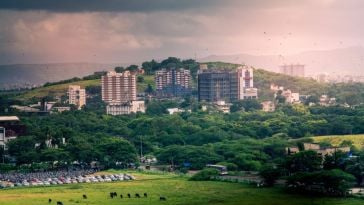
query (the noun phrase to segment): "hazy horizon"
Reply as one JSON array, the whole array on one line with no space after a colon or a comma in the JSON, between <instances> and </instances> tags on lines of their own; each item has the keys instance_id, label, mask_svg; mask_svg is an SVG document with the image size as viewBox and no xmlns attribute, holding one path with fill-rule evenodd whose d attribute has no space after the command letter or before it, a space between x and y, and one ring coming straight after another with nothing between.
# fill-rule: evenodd
<instances>
[{"instance_id":1,"label":"hazy horizon","mask_svg":"<svg viewBox=\"0 0 364 205\"><path fill-rule=\"evenodd\" d=\"M152 59L162 59L169 56L177 56L183 58L202 58L213 55L247 54L258 56L272 55L285 56L309 51L337 49L364 45L364 39L360 38L364 35L364 30L360 25L364 15L361 11L364 6L364 2L357 0L342 1L336 0L307 0L303 1L265 0L248 1L230 0L225 1L211 0L187 0L183 1L171 0L155 0L152 4L145 0L130 1L122 0L110 0L106 1L86 0L76 1L64 0L56 3L45 0L33 1L22 0L14 1L5 0L0 2L0 64L24 64L78 62L109 63L122 62L139 62Z\"/></svg>"}]
</instances>

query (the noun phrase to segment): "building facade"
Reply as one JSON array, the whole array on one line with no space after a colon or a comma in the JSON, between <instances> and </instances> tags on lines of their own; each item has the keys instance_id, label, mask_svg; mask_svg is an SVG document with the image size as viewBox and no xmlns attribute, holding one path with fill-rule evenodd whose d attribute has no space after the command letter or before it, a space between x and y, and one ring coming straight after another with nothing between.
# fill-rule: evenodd
<instances>
[{"instance_id":1,"label":"building facade","mask_svg":"<svg viewBox=\"0 0 364 205\"><path fill-rule=\"evenodd\" d=\"M199 101L214 102L220 101L231 102L238 100L238 91L239 93L238 82L236 72L226 71L207 71L199 74L198 77L198 97Z\"/></svg>"},{"instance_id":2,"label":"building facade","mask_svg":"<svg viewBox=\"0 0 364 205\"><path fill-rule=\"evenodd\" d=\"M262 106L262 110L265 112L274 112L275 110L275 105L273 101L265 101L261 103Z\"/></svg>"},{"instance_id":3,"label":"building facade","mask_svg":"<svg viewBox=\"0 0 364 205\"><path fill-rule=\"evenodd\" d=\"M284 65L280 66L280 72L283 74L295 77L305 77L305 66L301 64L291 64L289 65Z\"/></svg>"},{"instance_id":4,"label":"building facade","mask_svg":"<svg viewBox=\"0 0 364 205\"><path fill-rule=\"evenodd\" d=\"M26 133L26 129L25 125L20 124L20 121L18 117L16 116L0 116L0 149L6 149L6 143L13 139L16 139L18 135L22 135Z\"/></svg>"},{"instance_id":5,"label":"building facade","mask_svg":"<svg viewBox=\"0 0 364 205\"><path fill-rule=\"evenodd\" d=\"M216 102L218 101L233 102L237 100L250 99L256 99L258 96L258 89L254 88L254 84L253 69L246 67L240 67L235 71L208 70L202 70L198 75L198 91L199 101Z\"/></svg>"},{"instance_id":6,"label":"building facade","mask_svg":"<svg viewBox=\"0 0 364 205\"><path fill-rule=\"evenodd\" d=\"M101 80L102 92L102 100L107 104L106 109L106 113L110 115L123 115L140 112L145 112L145 106L144 101L137 101L137 97L136 89L137 91L136 80L136 75L128 71L124 71L123 73L117 73L112 71L103 76Z\"/></svg>"},{"instance_id":7,"label":"building facade","mask_svg":"<svg viewBox=\"0 0 364 205\"><path fill-rule=\"evenodd\" d=\"M258 98L258 89L256 88L254 88L254 75L253 68L245 66L244 67L240 67L237 69L238 85L239 89L238 94L239 95L238 98L239 100L248 99L254 99Z\"/></svg>"},{"instance_id":8,"label":"building facade","mask_svg":"<svg viewBox=\"0 0 364 205\"><path fill-rule=\"evenodd\" d=\"M106 111L108 115L126 115L128 114L140 112L145 113L145 105L144 101L129 101L131 102L121 103L111 103L106 106Z\"/></svg>"},{"instance_id":9,"label":"building facade","mask_svg":"<svg viewBox=\"0 0 364 205\"><path fill-rule=\"evenodd\" d=\"M156 71L155 78L156 85L157 95L162 96L170 97L171 96L181 96L186 95L191 93L191 89L190 85L191 79L191 75L189 70L181 69L173 69L169 70L165 69L161 69L163 70Z\"/></svg>"},{"instance_id":10,"label":"building facade","mask_svg":"<svg viewBox=\"0 0 364 205\"><path fill-rule=\"evenodd\" d=\"M82 106L86 105L86 93L85 89L83 89L78 85L70 85L68 89L69 104L71 104L76 105L79 110L80 108L81 110Z\"/></svg>"},{"instance_id":11,"label":"building facade","mask_svg":"<svg viewBox=\"0 0 364 205\"><path fill-rule=\"evenodd\" d=\"M136 100L136 76L130 72L126 71L122 73L117 73L113 71L109 71L104 77L103 75L101 79L102 91L102 100L106 103L123 103Z\"/></svg>"}]
</instances>

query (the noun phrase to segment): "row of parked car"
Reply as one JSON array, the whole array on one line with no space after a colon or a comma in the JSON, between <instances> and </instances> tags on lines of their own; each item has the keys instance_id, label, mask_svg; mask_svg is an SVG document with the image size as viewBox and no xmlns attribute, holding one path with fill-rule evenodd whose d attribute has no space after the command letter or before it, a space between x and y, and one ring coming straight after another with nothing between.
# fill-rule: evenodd
<instances>
[{"instance_id":1,"label":"row of parked car","mask_svg":"<svg viewBox=\"0 0 364 205\"><path fill-rule=\"evenodd\" d=\"M21 182L14 183L10 182L1 182L0 184L0 188L19 187L26 186L24 187L33 186L45 186L56 185L67 184L88 183L109 182L115 181L134 180L135 180L135 177L129 174L120 173L120 174L97 175L88 175L73 177L61 177L57 178L37 179L36 178L29 180L25 180Z\"/></svg>"}]
</instances>

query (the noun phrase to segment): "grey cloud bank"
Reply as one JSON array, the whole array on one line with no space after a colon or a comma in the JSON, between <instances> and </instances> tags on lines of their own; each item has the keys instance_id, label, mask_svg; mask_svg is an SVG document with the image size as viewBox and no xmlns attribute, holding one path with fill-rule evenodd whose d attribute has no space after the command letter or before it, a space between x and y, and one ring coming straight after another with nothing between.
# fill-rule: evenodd
<instances>
[{"instance_id":1,"label":"grey cloud bank","mask_svg":"<svg viewBox=\"0 0 364 205\"><path fill-rule=\"evenodd\" d=\"M364 17L363 7L364 1L356 0L341 1L337 0L253 0L249 1L233 0L107 0L100 1L92 0L81 0L77 1L65 0L52 1L40 0L35 1L19 0L1 0L0 5L0 64L68 62L95 62L102 63L125 62L138 62L154 58L159 59L169 56L177 56L183 58L193 57L201 58L211 55L224 55L242 53L252 54L257 56L264 55L282 56L303 52L309 50L326 50L364 45L364 29L361 22Z\"/></svg>"}]
</instances>

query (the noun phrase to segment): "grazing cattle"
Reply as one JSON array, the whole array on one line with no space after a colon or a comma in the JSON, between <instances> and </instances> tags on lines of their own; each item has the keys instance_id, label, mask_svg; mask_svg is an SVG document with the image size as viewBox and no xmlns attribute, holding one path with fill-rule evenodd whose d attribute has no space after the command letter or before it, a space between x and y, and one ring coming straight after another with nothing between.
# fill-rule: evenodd
<instances>
[{"instance_id":1,"label":"grazing cattle","mask_svg":"<svg viewBox=\"0 0 364 205\"><path fill-rule=\"evenodd\" d=\"M130 193L127 194L128 198L132 198L131 197Z\"/></svg>"},{"instance_id":2,"label":"grazing cattle","mask_svg":"<svg viewBox=\"0 0 364 205\"><path fill-rule=\"evenodd\" d=\"M87 199L87 195L83 194L83 199Z\"/></svg>"},{"instance_id":3,"label":"grazing cattle","mask_svg":"<svg viewBox=\"0 0 364 205\"><path fill-rule=\"evenodd\" d=\"M160 196L160 201L166 201L167 200L166 197Z\"/></svg>"},{"instance_id":4,"label":"grazing cattle","mask_svg":"<svg viewBox=\"0 0 364 205\"><path fill-rule=\"evenodd\" d=\"M148 197L147 193L144 193L144 197Z\"/></svg>"},{"instance_id":5,"label":"grazing cattle","mask_svg":"<svg viewBox=\"0 0 364 205\"><path fill-rule=\"evenodd\" d=\"M57 205L63 205L63 203L59 201L57 201Z\"/></svg>"},{"instance_id":6,"label":"grazing cattle","mask_svg":"<svg viewBox=\"0 0 364 205\"><path fill-rule=\"evenodd\" d=\"M52 201L53 200L49 198L48 203L51 203Z\"/></svg>"},{"instance_id":7,"label":"grazing cattle","mask_svg":"<svg viewBox=\"0 0 364 205\"><path fill-rule=\"evenodd\" d=\"M124 195L120 194L120 198L123 198L123 196Z\"/></svg>"},{"instance_id":8,"label":"grazing cattle","mask_svg":"<svg viewBox=\"0 0 364 205\"><path fill-rule=\"evenodd\" d=\"M117 197L117 193L115 192L110 192L110 197L112 198Z\"/></svg>"},{"instance_id":9,"label":"grazing cattle","mask_svg":"<svg viewBox=\"0 0 364 205\"><path fill-rule=\"evenodd\" d=\"M137 192L135 195L136 198L140 198L140 196Z\"/></svg>"}]
</instances>

